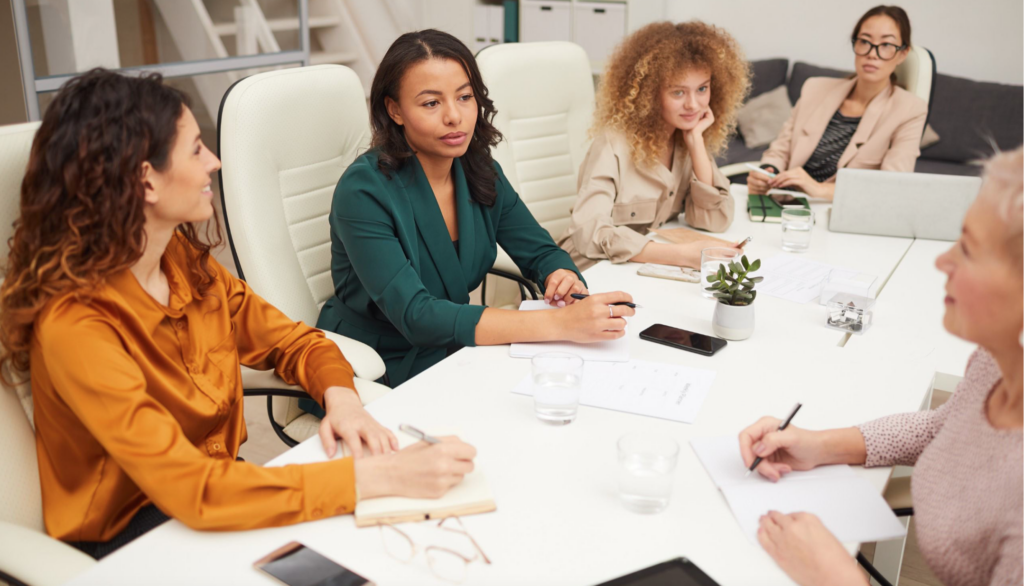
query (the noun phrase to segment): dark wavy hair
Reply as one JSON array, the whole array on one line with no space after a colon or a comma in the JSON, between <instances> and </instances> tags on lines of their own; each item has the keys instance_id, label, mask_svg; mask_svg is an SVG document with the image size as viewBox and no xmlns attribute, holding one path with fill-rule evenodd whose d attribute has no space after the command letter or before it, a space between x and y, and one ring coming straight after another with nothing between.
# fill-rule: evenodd
<instances>
[{"instance_id":1,"label":"dark wavy hair","mask_svg":"<svg viewBox=\"0 0 1024 586\"><path fill-rule=\"evenodd\" d=\"M851 43L855 43L859 36L862 27L866 20L875 16L886 16L893 20L899 30L902 44L905 51L911 47L911 26L909 17L903 8L893 5L878 5L868 10L858 21L855 26L851 35ZM894 71L890 76L891 83L897 84L897 76Z\"/></svg>"},{"instance_id":2,"label":"dark wavy hair","mask_svg":"<svg viewBox=\"0 0 1024 586\"><path fill-rule=\"evenodd\" d=\"M450 34L433 29L404 33L390 46L374 76L370 97L370 109L372 129L372 147L378 148L378 168L387 176L401 168L414 153L406 140L403 128L392 120L387 110L385 98L398 102L400 85L405 72L414 64L430 59L447 59L460 63L469 79L479 110L472 138L466 153L460 158L473 199L483 205L492 206L496 200L496 175L490 150L501 141L503 135L491 124L496 112L471 51L463 43Z\"/></svg>"},{"instance_id":3,"label":"dark wavy hair","mask_svg":"<svg viewBox=\"0 0 1024 586\"><path fill-rule=\"evenodd\" d=\"M15 221L0 296L0 363L23 372L29 367L29 348L35 320L49 300L71 291L86 302L107 276L130 267L141 258L146 246L144 204L143 163L147 161L159 172L170 167L169 156L176 138L178 121L190 103L186 94L163 84L160 74L129 77L102 69L94 69L67 82L50 105L35 136L21 190L19 218ZM200 240L195 224L180 224L176 230L195 249L188 266L191 280L202 295L212 286L216 274L209 262L211 246L219 244L219 224L216 214L206 226L205 242ZM5 368L3 383L12 383ZM209 240L212 224L217 240Z\"/></svg>"}]
</instances>

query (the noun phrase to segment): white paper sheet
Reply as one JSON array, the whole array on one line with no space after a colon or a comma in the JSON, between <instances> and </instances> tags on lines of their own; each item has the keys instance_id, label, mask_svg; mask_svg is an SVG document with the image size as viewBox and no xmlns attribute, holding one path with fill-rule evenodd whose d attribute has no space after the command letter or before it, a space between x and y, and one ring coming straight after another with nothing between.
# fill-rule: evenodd
<instances>
[{"instance_id":1,"label":"white paper sheet","mask_svg":"<svg viewBox=\"0 0 1024 586\"><path fill-rule=\"evenodd\" d=\"M744 533L752 543L758 544L756 535L761 516L772 510L785 514L803 512L815 514L840 541L848 543L879 541L902 537L906 531L874 486L845 465L826 466L807 471L789 473L775 484L755 473L747 477L736 436L691 439L691 446L715 483L721 490Z\"/></svg>"},{"instance_id":2,"label":"white paper sheet","mask_svg":"<svg viewBox=\"0 0 1024 586\"><path fill-rule=\"evenodd\" d=\"M857 271L805 259L789 255L779 255L763 260L760 270L753 275L760 276L765 279L755 287L759 295L768 295L800 303L818 299L831 271L836 278L852 279L858 275Z\"/></svg>"},{"instance_id":3,"label":"white paper sheet","mask_svg":"<svg viewBox=\"0 0 1024 586\"><path fill-rule=\"evenodd\" d=\"M591 362L585 364L580 400L580 404L687 423L694 422L715 378L715 371L637 360L633 360L626 363ZM512 390L516 393L533 396L532 379L529 375Z\"/></svg>"},{"instance_id":4,"label":"white paper sheet","mask_svg":"<svg viewBox=\"0 0 1024 586\"><path fill-rule=\"evenodd\" d=\"M587 362L597 361L604 362L625 362L629 360L629 343L627 335L617 339L587 344L583 344L571 342L550 342L516 343L510 345L509 355L514 358L531 358L539 353L548 352L569 352L577 355ZM544 300L524 300L519 307L519 311L553 310L559 308L549 305Z\"/></svg>"},{"instance_id":5,"label":"white paper sheet","mask_svg":"<svg viewBox=\"0 0 1024 586\"><path fill-rule=\"evenodd\" d=\"M721 489L743 531L751 542L757 544L757 532L761 516L772 510L785 514L803 512L815 514L840 542L857 543L881 541L903 537L905 529L873 485L864 478L854 475L848 478L821 478L798 480L784 478L777 483L753 485L737 485Z\"/></svg>"}]
</instances>

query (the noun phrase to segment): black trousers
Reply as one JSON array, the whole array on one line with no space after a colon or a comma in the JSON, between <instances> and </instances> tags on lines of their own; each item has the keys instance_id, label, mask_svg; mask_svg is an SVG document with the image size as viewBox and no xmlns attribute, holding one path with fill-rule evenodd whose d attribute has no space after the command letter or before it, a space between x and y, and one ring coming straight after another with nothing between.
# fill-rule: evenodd
<instances>
[{"instance_id":1,"label":"black trousers","mask_svg":"<svg viewBox=\"0 0 1024 586\"><path fill-rule=\"evenodd\" d=\"M120 533L110 540L105 542L67 542L72 546L92 557L99 560L169 520L169 517L156 508L155 505L150 504L140 509L125 528Z\"/></svg>"}]
</instances>

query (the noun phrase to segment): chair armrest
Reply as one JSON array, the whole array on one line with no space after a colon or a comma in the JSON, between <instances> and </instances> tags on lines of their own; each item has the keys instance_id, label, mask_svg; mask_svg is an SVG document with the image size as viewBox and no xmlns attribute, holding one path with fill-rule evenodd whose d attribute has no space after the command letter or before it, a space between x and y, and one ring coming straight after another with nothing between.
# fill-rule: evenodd
<instances>
[{"instance_id":1,"label":"chair armrest","mask_svg":"<svg viewBox=\"0 0 1024 586\"><path fill-rule=\"evenodd\" d=\"M744 162L727 165L719 168L720 172L727 177L731 177L752 172L746 165L751 164L756 166L760 166L760 161L751 161L749 162Z\"/></svg>"},{"instance_id":2,"label":"chair armrest","mask_svg":"<svg viewBox=\"0 0 1024 586\"><path fill-rule=\"evenodd\" d=\"M384 376L386 369L384 361L371 347L361 342L345 337L333 332L321 330L329 340L334 341L352 366L356 377L370 381L374 381Z\"/></svg>"},{"instance_id":3,"label":"chair armrest","mask_svg":"<svg viewBox=\"0 0 1024 586\"><path fill-rule=\"evenodd\" d=\"M62 542L37 531L22 526L0 521L0 572L31 586L60 586L98 563L93 558Z\"/></svg>"}]
</instances>

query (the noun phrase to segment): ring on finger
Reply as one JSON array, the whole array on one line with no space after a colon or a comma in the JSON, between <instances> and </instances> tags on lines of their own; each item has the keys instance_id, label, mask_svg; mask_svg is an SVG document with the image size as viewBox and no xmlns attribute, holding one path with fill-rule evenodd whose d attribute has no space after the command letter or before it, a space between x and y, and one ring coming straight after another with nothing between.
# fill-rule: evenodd
<instances>
[{"instance_id":1,"label":"ring on finger","mask_svg":"<svg viewBox=\"0 0 1024 586\"><path fill-rule=\"evenodd\" d=\"M613 308L610 304L608 307L609 311L609 316L610 318L614 318Z\"/></svg>"}]
</instances>

